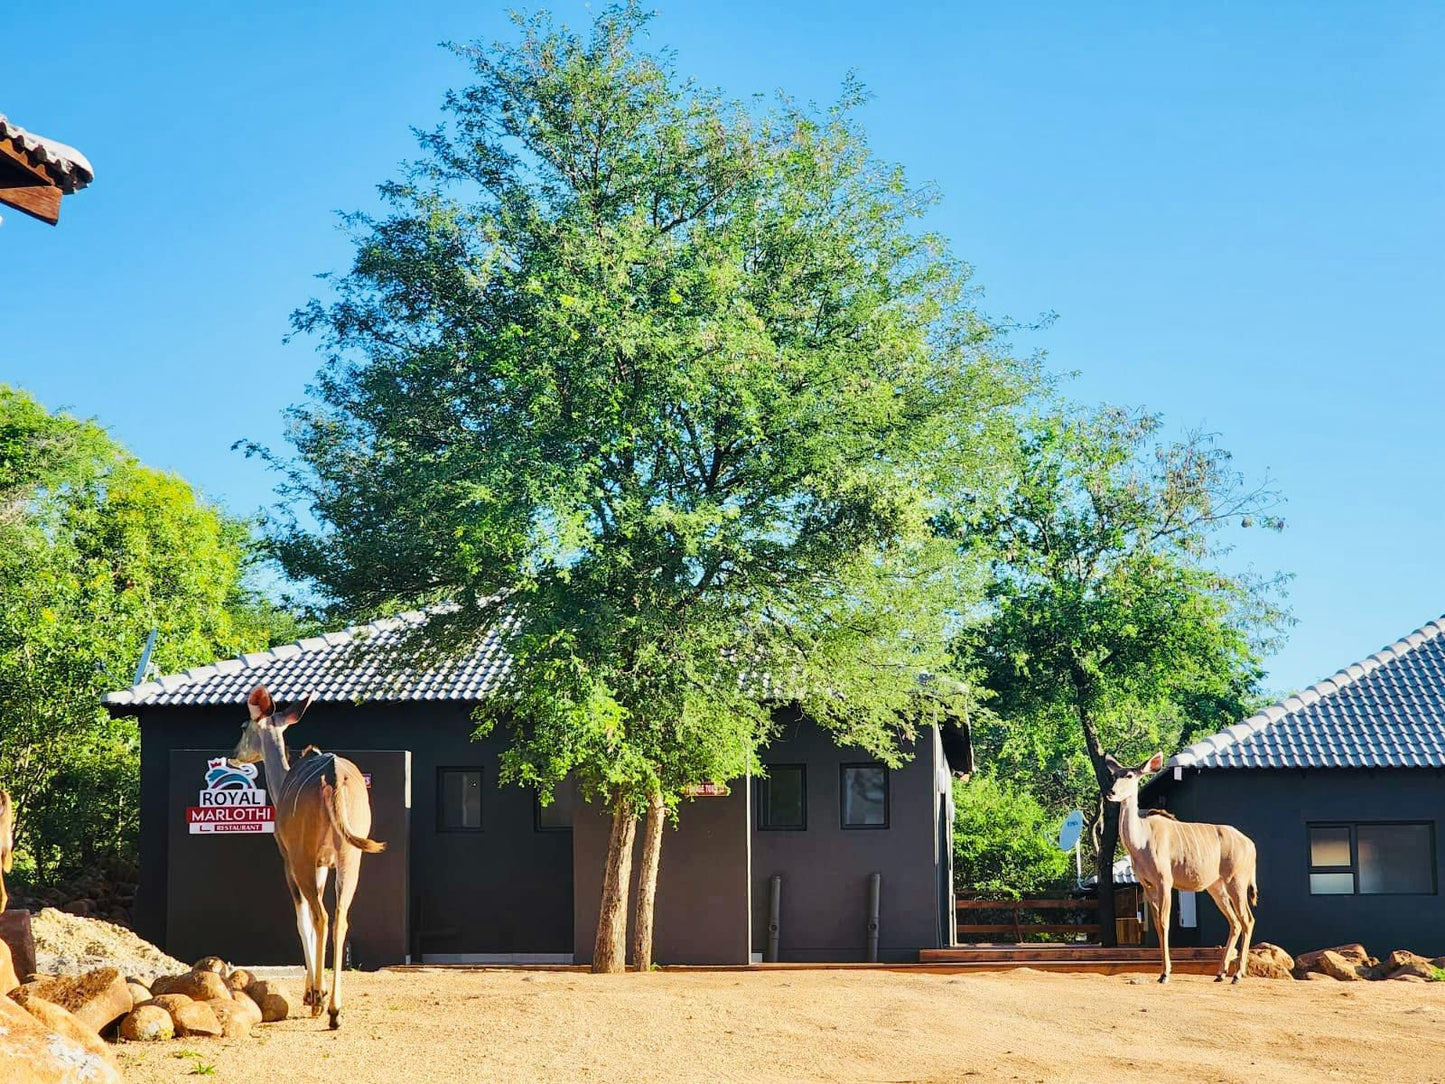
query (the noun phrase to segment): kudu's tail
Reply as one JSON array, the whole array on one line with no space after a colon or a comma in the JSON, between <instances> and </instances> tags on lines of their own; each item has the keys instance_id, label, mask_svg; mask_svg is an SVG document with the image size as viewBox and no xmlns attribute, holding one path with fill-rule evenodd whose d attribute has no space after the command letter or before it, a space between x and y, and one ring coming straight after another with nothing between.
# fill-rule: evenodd
<instances>
[{"instance_id":1,"label":"kudu's tail","mask_svg":"<svg viewBox=\"0 0 1445 1084\"><path fill-rule=\"evenodd\" d=\"M1252 880L1249 886L1249 902L1252 907L1257 905L1258 899L1258 893L1257 884Z\"/></svg>"},{"instance_id":2,"label":"kudu's tail","mask_svg":"<svg viewBox=\"0 0 1445 1084\"><path fill-rule=\"evenodd\" d=\"M335 777L337 781L334 787L324 776L321 781L322 801L333 829L349 843L367 853L378 853L385 850L387 844L356 835L349 827L346 817L346 810L342 788L348 783L345 776L338 772Z\"/></svg>"}]
</instances>

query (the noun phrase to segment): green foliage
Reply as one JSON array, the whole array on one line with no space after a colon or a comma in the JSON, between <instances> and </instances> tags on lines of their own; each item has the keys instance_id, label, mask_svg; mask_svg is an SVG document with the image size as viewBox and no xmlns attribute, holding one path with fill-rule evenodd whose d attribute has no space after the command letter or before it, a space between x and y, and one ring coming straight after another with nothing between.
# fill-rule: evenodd
<instances>
[{"instance_id":1,"label":"green foliage","mask_svg":"<svg viewBox=\"0 0 1445 1084\"><path fill-rule=\"evenodd\" d=\"M1011 480L996 504L974 503L955 520L968 544L989 556L993 570L986 609L960 640L960 650L988 691L990 711L975 728L982 761L1016 784L1030 786L1050 810L1061 813L1074 805L1098 813L1105 750L1128 762L1232 724L1259 704L1260 650L1284 620L1269 584L1221 570L1219 533L1229 525L1282 527L1269 513L1277 499L1267 486L1249 487L1231 467L1229 455L1206 435L1165 442L1156 416L1107 409L1091 415L1062 413L1040 418L1023 432Z\"/></svg>"},{"instance_id":2,"label":"green foliage","mask_svg":"<svg viewBox=\"0 0 1445 1084\"><path fill-rule=\"evenodd\" d=\"M984 773L954 784L954 882L960 897L993 898L1027 898L1073 886L1073 861L1071 853L1059 851L1055 844L1062 819L1047 808L1024 786Z\"/></svg>"},{"instance_id":3,"label":"green foliage","mask_svg":"<svg viewBox=\"0 0 1445 1084\"><path fill-rule=\"evenodd\" d=\"M168 673L266 643L272 634L285 632L289 621L244 588L248 540L244 527L199 500L183 480L142 466L95 424L47 412L29 395L0 385L0 714L0 782L15 796L19 861L22 871L42 878L100 865L133 863L138 809L138 735L133 720L111 720L98 708L101 693L128 684L150 628L160 631L152 661Z\"/></svg>"},{"instance_id":4,"label":"green foliage","mask_svg":"<svg viewBox=\"0 0 1445 1084\"><path fill-rule=\"evenodd\" d=\"M971 305L965 268L917 222L927 198L871 153L855 116L864 95L852 83L825 113L784 100L761 112L678 78L668 59L635 48L648 17L634 4L601 12L587 37L556 26L544 15L521 20L518 43L455 50L473 67L474 84L447 97L447 121L423 139L424 159L384 189L386 217L354 216L356 260L328 302L315 301L295 315L296 329L319 335L328 358L312 403L291 413L298 459L283 464L290 507L278 516L275 551L291 574L314 585L338 617L446 602L426 631L446 651L505 618L516 663L510 697L486 706L480 725L515 724L506 775L544 791L573 771L589 795L641 797L740 774L771 726L765 696L796 700L825 727L891 761L918 713L918 672L947 666L947 626L973 588L954 547L933 534L933 516L959 492L990 477L999 437L1030 378ZM289 508L301 508L323 527L311 531Z\"/></svg>"}]
</instances>

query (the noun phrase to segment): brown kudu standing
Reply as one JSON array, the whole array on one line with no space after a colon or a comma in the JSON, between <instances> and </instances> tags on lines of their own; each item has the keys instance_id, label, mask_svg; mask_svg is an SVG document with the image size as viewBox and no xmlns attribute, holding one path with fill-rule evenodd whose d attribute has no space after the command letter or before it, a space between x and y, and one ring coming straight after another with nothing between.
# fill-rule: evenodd
<instances>
[{"instance_id":1,"label":"brown kudu standing","mask_svg":"<svg viewBox=\"0 0 1445 1084\"><path fill-rule=\"evenodd\" d=\"M275 811L275 836L294 905L306 966L306 999L315 1017L321 1013L328 924L323 898L329 869L336 869L336 910L331 932L334 954L329 1004L330 1026L337 1029L341 1015L340 981L349 910L357 885L362 853L379 853L386 846L368 838L372 815L364 778L354 762L327 752L303 756L292 769L285 750L285 731L301 718L313 697L278 714L265 686L257 686L248 697L249 718L232 758L241 763L265 762L265 780Z\"/></svg>"},{"instance_id":2,"label":"brown kudu standing","mask_svg":"<svg viewBox=\"0 0 1445 1084\"><path fill-rule=\"evenodd\" d=\"M1163 755L1159 753L1136 767L1125 767L1111 756L1104 757L1114 780L1107 799L1120 804L1120 834L1155 921L1161 943L1162 961L1161 984L1170 977L1169 926L1173 889L1209 892L1231 928L1215 981L1223 981L1227 975L1234 945L1242 937L1232 980L1237 984L1245 976L1251 938L1255 923L1252 907L1257 902L1256 851L1253 841L1232 826L1181 822L1158 810L1141 815L1137 805L1140 778L1163 768Z\"/></svg>"}]
</instances>

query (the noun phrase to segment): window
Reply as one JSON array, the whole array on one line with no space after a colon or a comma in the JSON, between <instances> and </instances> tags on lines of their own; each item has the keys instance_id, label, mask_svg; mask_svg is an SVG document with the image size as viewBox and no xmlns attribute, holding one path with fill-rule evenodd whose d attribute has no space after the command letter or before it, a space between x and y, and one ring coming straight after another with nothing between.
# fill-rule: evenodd
<instances>
[{"instance_id":1,"label":"window","mask_svg":"<svg viewBox=\"0 0 1445 1084\"><path fill-rule=\"evenodd\" d=\"M438 831L449 832L480 831L482 827L482 770L478 768L443 768L438 770L437 794L438 798L437 821Z\"/></svg>"},{"instance_id":2,"label":"window","mask_svg":"<svg viewBox=\"0 0 1445 1084\"><path fill-rule=\"evenodd\" d=\"M889 790L887 769L882 763L846 764L841 767L841 825L845 828L887 828Z\"/></svg>"},{"instance_id":3,"label":"window","mask_svg":"<svg viewBox=\"0 0 1445 1084\"><path fill-rule=\"evenodd\" d=\"M573 815L580 801L575 782L570 778L555 786L550 804L542 805L539 796L535 798L535 818L534 827L536 831L571 831L573 826Z\"/></svg>"},{"instance_id":4,"label":"window","mask_svg":"<svg viewBox=\"0 0 1445 1084\"><path fill-rule=\"evenodd\" d=\"M1310 893L1316 895L1434 894L1436 890L1433 823L1359 823L1309 825L1310 867Z\"/></svg>"},{"instance_id":5,"label":"window","mask_svg":"<svg viewBox=\"0 0 1445 1084\"><path fill-rule=\"evenodd\" d=\"M806 773L804 765L767 765L767 777L758 779L758 826L760 830L806 830Z\"/></svg>"}]
</instances>

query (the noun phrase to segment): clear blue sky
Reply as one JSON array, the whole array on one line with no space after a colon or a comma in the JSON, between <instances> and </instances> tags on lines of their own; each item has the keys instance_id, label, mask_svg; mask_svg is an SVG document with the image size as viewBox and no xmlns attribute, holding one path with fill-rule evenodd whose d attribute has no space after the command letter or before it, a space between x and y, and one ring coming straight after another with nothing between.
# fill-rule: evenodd
<instances>
[{"instance_id":1,"label":"clear blue sky","mask_svg":"<svg viewBox=\"0 0 1445 1084\"><path fill-rule=\"evenodd\" d=\"M1059 320L1024 344L1045 349L1079 399L1151 406L1177 426L1217 430L1248 474L1271 473L1288 498L1286 533L1244 539L1236 560L1295 574L1291 641L1271 661L1271 688L1299 688L1445 612L1441 432L1445 387L1440 311L1445 293L1444 7L1432 4L1311 2L1157 5L797 2L724 4L669 4L653 26L653 41L676 48L681 69L737 95L783 88L803 99L831 100L845 71L855 68L877 96L865 115L876 149L944 193L933 223L975 267L991 313L1024 319L1052 310ZM58 230L7 212L0 237L0 378L104 423L149 463L177 470L238 513L268 501L272 479L228 448L238 436L278 442L280 409L300 398L318 360L309 343L282 344L289 311L315 292L314 273L344 266L348 252L331 212L371 205L375 186L414 150L408 126L433 123L443 90L466 74L436 43L506 33L501 6L440 0L137 4L79 3L21 6L8 14L0 109L18 123L81 148L97 167L96 185L67 201ZM588 9L570 1L553 9L580 25Z\"/></svg>"}]
</instances>

